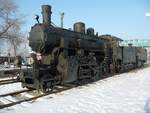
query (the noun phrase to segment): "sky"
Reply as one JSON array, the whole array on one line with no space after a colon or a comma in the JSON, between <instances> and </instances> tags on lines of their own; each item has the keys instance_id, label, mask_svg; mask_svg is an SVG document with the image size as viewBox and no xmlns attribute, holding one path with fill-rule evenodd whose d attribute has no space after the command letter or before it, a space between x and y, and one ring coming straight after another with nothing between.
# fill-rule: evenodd
<instances>
[{"instance_id":1,"label":"sky","mask_svg":"<svg viewBox=\"0 0 150 113\"><path fill-rule=\"evenodd\" d=\"M64 26L66 29L71 28L75 22L83 22L86 24L86 28L91 27L92 27L96 30L94 31L99 33L99 35L104 34L109 34L117 36L125 40L130 39L150 39L150 17L146 17L143 15L147 12L150 12L150 0L15 0L18 6L18 12L21 14L25 15L24 19L25 23L23 29L25 31L29 32L32 25L33 26L36 22L33 15L37 14L40 16L40 20L42 23L41 9L41 5L46 5L48 4L52 6L52 22L56 24L58 26L60 26L60 13L63 12L65 13L64 20Z\"/></svg>"}]
</instances>

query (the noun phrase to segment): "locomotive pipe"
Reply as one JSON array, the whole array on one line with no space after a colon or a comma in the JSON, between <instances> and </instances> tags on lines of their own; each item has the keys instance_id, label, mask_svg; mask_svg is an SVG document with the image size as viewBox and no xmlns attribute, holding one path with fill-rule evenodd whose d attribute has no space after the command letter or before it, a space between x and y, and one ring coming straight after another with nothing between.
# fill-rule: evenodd
<instances>
[{"instance_id":1,"label":"locomotive pipe","mask_svg":"<svg viewBox=\"0 0 150 113\"><path fill-rule=\"evenodd\" d=\"M47 25L51 25L51 14L52 14L51 10L51 6L49 5L42 5L42 13L43 19L43 23Z\"/></svg>"}]
</instances>

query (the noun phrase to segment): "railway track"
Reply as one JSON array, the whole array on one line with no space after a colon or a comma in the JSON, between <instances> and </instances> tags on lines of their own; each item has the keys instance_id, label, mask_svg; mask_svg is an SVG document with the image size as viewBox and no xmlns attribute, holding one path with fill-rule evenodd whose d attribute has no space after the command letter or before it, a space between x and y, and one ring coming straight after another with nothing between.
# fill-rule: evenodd
<instances>
[{"instance_id":1,"label":"railway track","mask_svg":"<svg viewBox=\"0 0 150 113\"><path fill-rule=\"evenodd\" d=\"M63 91L68 90L72 88L77 87L77 85L71 84L65 84L67 85L59 86L55 86L53 91L46 93L39 93L39 91L35 90L27 89L14 92L6 93L7 94L2 94L0 95L0 99L2 98L10 102L6 102L8 103L3 102L0 100L0 109L7 108L5 107L9 107L25 102L33 101L41 97L47 96L47 95L59 93ZM32 95L32 97L25 98L19 99L17 101L6 99L7 96L16 97L18 96L16 95L21 95L23 93L28 93L29 91L29 94L32 92L35 91L37 92L36 95ZM10 79L8 80L4 80L0 81L0 86L2 82L2 84L7 84L6 82L10 83L14 83L14 81L17 82L19 82L15 80L17 79ZM150 64L145 64L143 68L150 66Z\"/></svg>"},{"instance_id":2,"label":"railway track","mask_svg":"<svg viewBox=\"0 0 150 113\"><path fill-rule=\"evenodd\" d=\"M24 89L26 90L22 90L13 92L2 94L1 93L0 97L11 96L15 95L26 92L33 91L29 89Z\"/></svg>"},{"instance_id":3,"label":"railway track","mask_svg":"<svg viewBox=\"0 0 150 113\"><path fill-rule=\"evenodd\" d=\"M10 79L4 80L0 80L0 85L2 85L14 83L21 82L16 78L14 79Z\"/></svg>"},{"instance_id":4,"label":"railway track","mask_svg":"<svg viewBox=\"0 0 150 113\"><path fill-rule=\"evenodd\" d=\"M18 91L5 94L0 95L0 99L2 98L2 100L6 100L10 102L6 103L5 103L0 100L0 108L1 109L8 107L15 106L13 105L19 104L24 102L33 101L41 97L46 96L52 94L60 93L60 92L71 89L72 88L76 86L74 85L64 85L62 86L56 86L53 90L53 91L45 93L39 93L39 91L35 90L22 90ZM18 95L21 95L19 94L30 92L29 94L33 92L34 91L38 92L37 93L36 96L32 95L34 97L28 97L30 98L24 97L26 98L22 99L16 101L7 99L6 97L8 96L15 97Z\"/></svg>"}]
</instances>

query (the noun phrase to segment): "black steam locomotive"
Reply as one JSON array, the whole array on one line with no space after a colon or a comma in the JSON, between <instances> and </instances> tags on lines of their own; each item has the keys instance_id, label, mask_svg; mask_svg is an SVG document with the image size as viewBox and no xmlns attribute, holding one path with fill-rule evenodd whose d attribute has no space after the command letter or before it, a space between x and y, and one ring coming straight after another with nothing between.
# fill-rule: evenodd
<instances>
[{"instance_id":1,"label":"black steam locomotive","mask_svg":"<svg viewBox=\"0 0 150 113\"><path fill-rule=\"evenodd\" d=\"M146 60L145 58L146 54L146 50L141 48L133 47L131 45L127 47L123 47L119 46L119 42L122 39L109 35L100 35L102 36L95 35L93 28L88 28L85 32L85 24L81 22L75 23L73 30L69 30L57 27L54 27L51 23L51 6L47 5L43 5L42 7L43 23L36 23L31 29L29 39L29 44L33 51L37 53L32 53L33 63L33 67L28 70L23 72L21 76L22 86L29 88L38 89L42 91L46 91L53 88L56 84L77 83L81 83L85 81L92 81L97 80L103 77L106 77L115 73L123 72L143 65Z\"/></svg>"}]
</instances>

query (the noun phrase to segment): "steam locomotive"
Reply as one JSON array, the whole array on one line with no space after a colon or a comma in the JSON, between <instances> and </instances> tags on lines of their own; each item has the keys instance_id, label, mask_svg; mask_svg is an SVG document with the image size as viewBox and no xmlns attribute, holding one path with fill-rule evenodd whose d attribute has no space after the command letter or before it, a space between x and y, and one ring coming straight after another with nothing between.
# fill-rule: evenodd
<instances>
[{"instance_id":1,"label":"steam locomotive","mask_svg":"<svg viewBox=\"0 0 150 113\"><path fill-rule=\"evenodd\" d=\"M118 73L130 70L143 65L146 60L145 55L146 57L146 50L142 48L138 47L139 48L131 46L125 47L118 46L121 39L114 36L108 35L104 35L98 36L98 34L95 35L93 28L89 28L85 31L85 24L82 22L78 22L74 24L73 30L56 27L53 26L51 22L51 5L43 5L42 7L43 23L36 23L31 29L29 36L29 45L36 54L32 54L33 61L33 68L28 69L28 70L23 72L21 76L22 86L24 87L36 89L40 90L44 92L54 88L54 86L60 84L75 83L79 83L98 80L103 77L105 77L115 74L113 73Z\"/></svg>"}]
</instances>

